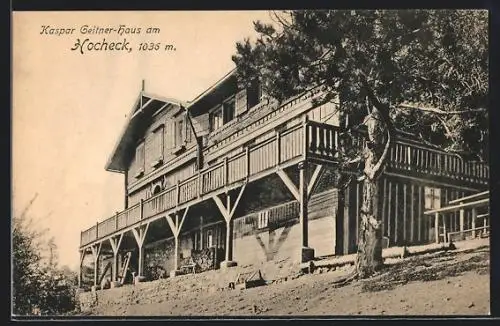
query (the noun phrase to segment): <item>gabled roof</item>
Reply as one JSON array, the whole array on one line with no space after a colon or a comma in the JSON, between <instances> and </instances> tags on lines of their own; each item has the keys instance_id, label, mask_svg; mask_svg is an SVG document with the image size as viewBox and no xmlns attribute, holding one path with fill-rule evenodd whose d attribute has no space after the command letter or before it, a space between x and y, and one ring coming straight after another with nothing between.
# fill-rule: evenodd
<instances>
[{"instance_id":1,"label":"gabled roof","mask_svg":"<svg viewBox=\"0 0 500 326\"><path fill-rule=\"evenodd\" d=\"M154 113L170 105L186 107L187 103L175 99L159 96L142 91L141 90L128 116L127 121L115 146L106 164L105 169L112 172L122 172L126 171L127 157L127 149L138 140L138 134L140 131L141 122L151 118Z\"/></svg>"}]
</instances>

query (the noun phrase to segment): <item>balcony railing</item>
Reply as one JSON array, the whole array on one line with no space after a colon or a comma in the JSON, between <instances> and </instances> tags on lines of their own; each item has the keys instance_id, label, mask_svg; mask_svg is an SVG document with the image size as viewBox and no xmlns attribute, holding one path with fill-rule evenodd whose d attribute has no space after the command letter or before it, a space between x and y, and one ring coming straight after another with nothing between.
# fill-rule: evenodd
<instances>
[{"instance_id":1,"label":"balcony railing","mask_svg":"<svg viewBox=\"0 0 500 326\"><path fill-rule=\"evenodd\" d=\"M489 178L489 168L488 164L481 162L467 162L457 155L421 146L410 144L403 141L398 141L390 148L390 155L388 163L388 167L398 170L405 170L412 171L433 176L443 177L477 184L487 185Z\"/></svg>"},{"instance_id":2,"label":"balcony railing","mask_svg":"<svg viewBox=\"0 0 500 326\"><path fill-rule=\"evenodd\" d=\"M226 157L215 164L199 171L194 175L135 205L97 224L81 233L81 245L83 246L125 228L139 223L143 220L171 210L180 205L196 200L205 195L219 190L250 178L257 178L273 172L276 167L283 167L298 160L305 159L320 163L335 163L338 154L339 134L339 127L312 121L304 123L299 123L275 134L259 142L243 148L241 152L230 157ZM460 157L430 148L407 143L402 140L398 140L392 144L388 165L390 168L400 171L404 170L477 183L482 184L487 184L489 175L489 167L483 163L463 162ZM363 138L358 138L350 145L355 146L362 146Z\"/></svg>"},{"instance_id":3,"label":"balcony railing","mask_svg":"<svg viewBox=\"0 0 500 326\"><path fill-rule=\"evenodd\" d=\"M304 154L304 130L311 127L299 124L276 136L247 147L244 151L221 161L200 171L196 174L150 198L143 201L101 222L81 233L81 246L86 245L98 239L135 224L141 221L174 208L180 205L197 199L202 196L220 189L236 182L240 182L250 177L265 171L269 171L279 165L288 162L293 159L300 157Z\"/></svg>"}]
</instances>

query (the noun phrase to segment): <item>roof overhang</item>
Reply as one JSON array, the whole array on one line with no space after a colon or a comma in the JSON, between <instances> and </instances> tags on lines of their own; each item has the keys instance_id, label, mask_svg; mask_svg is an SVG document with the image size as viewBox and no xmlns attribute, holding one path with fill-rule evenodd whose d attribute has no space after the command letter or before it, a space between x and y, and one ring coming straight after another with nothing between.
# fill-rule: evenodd
<instances>
[{"instance_id":1,"label":"roof overhang","mask_svg":"<svg viewBox=\"0 0 500 326\"><path fill-rule=\"evenodd\" d=\"M218 103L219 103L228 96L234 94L237 89L236 67L215 83L189 103L187 109L192 116L196 116L204 113Z\"/></svg>"},{"instance_id":2,"label":"roof overhang","mask_svg":"<svg viewBox=\"0 0 500 326\"><path fill-rule=\"evenodd\" d=\"M187 107L186 103L175 99L159 96L141 91L133 106L126 123L116 144L106 164L105 168L107 171L123 173L127 169L131 146L135 144L138 140L143 127L147 125L147 124L155 113L173 106L181 107Z\"/></svg>"}]
</instances>

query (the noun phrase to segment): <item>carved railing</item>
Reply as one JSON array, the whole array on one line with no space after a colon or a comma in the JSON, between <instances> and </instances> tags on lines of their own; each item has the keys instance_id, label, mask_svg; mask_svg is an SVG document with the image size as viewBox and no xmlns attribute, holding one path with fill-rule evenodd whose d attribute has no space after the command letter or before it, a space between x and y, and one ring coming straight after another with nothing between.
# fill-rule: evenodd
<instances>
[{"instance_id":1,"label":"carved railing","mask_svg":"<svg viewBox=\"0 0 500 326\"><path fill-rule=\"evenodd\" d=\"M405 170L429 175L448 178L478 184L488 185L489 177L489 168L488 164L481 162L464 161L460 156L435 149L418 145L408 143L403 140L398 140L391 146L388 164L389 167L401 171Z\"/></svg>"},{"instance_id":2,"label":"carved railing","mask_svg":"<svg viewBox=\"0 0 500 326\"><path fill-rule=\"evenodd\" d=\"M127 209L81 233L81 242L82 246L149 218L173 209L182 204L197 200L202 196L252 177L258 178L258 174L271 173L275 168L295 159L314 160L319 163L325 162L335 163L338 156L338 147L341 142L339 127L313 121L306 121L289 127L285 130L277 131L261 141L245 147L238 153L220 160L213 165L199 171L194 175ZM481 184L487 184L489 176L489 168L485 163L465 162L458 156L431 148L413 144L398 139L391 145L388 165L392 170L417 172L433 176L439 176ZM362 137L354 137L351 146L363 146L364 141Z\"/></svg>"}]
</instances>

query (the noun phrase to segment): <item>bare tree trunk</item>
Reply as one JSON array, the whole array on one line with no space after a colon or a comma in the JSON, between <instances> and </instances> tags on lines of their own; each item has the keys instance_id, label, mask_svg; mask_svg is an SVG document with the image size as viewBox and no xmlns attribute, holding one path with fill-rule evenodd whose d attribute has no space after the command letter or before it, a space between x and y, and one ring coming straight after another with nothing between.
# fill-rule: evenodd
<instances>
[{"instance_id":1,"label":"bare tree trunk","mask_svg":"<svg viewBox=\"0 0 500 326\"><path fill-rule=\"evenodd\" d=\"M358 248L356 264L357 273L359 278L365 278L372 275L383 266L382 251L382 222L378 206L378 179L384 167L390 143L390 134L388 130L388 126L385 122L379 110L374 107L364 122L368 128L368 137L366 146L364 150L365 163L364 172L362 205L360 213L359 233L358 238Z\"/></svg>"}]
</instances>

